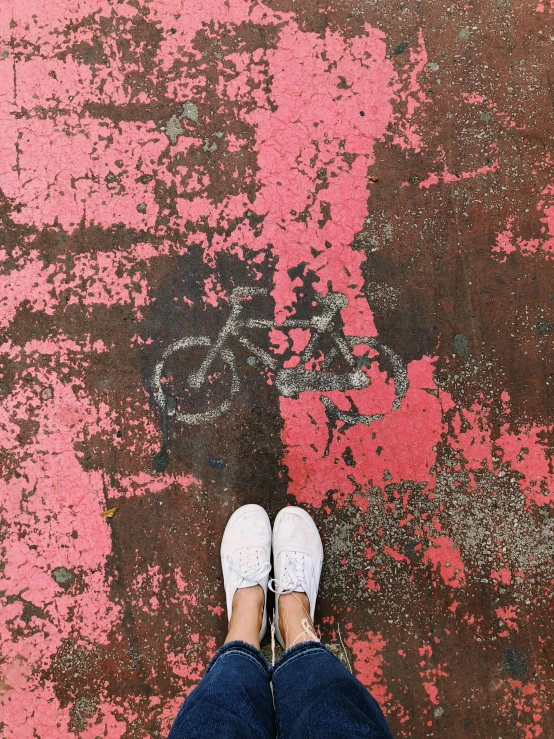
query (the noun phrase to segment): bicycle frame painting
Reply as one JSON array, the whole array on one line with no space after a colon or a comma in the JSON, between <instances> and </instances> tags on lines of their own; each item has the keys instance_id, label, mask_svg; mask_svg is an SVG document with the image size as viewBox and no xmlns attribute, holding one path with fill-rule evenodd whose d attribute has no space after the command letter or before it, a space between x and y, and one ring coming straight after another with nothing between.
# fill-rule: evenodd
<instances>
[{"instance_id":1,"label":"bicycle frame painting","mask_svg":"<svg viewBox=\"0 0 554 739\"><path fill-rule=\"evenodd\" d=\"M399 407L409 387L405 365L397 354L371 337L345 336L340 321L340 312L348 303L346 296L337 292L315 298L322 310L318 315L306 320L291 318L278 325L272 320L243 317L244 303L257 296L267 296L268 290L261 288L234 288L229 300L232 311L214 343L206 336L186 337L173 342L166 349L155 367L152 378L153 395L162 412L165 443L167 436L167 418L172 417L178 422L193 425L214 421L231 408L233 398L239 392L240 383L235 354L229 345L234 338L250 353L248 363L260 363L275 373L275 386L281 396L295 399L301 392L312 391L322 392L358 390L368 387L372 382L361 366L368 366L376 358L356 357L352 350L359 345L367 345L388 361L392 371L396 396L392 406L392 411ZM190 389L199 390L209 386L211 370L216 362L222 363L230 373L228 396L216 405L199 412L188 412L177 407L177 402L164 388L164 369L168 360L177 353L195 347L206 348L205 357L197 368L191 367L185 382ZM253 329L264 330L278 329L284 331L292 329L308 329L311 335L295 367L282 367L276 358L255 343L245 334ZM329 397L320 396L327 410L337 419L347 424L368 424L383 418L383 414L367 415L339 410ZM314 350L323 336L330 340L332 348L326 352L317 369L306 369L305 365L315 361ZM333 371L330 366L336 359L341 360L346 370Z\"/></svg>"}]
</instances>

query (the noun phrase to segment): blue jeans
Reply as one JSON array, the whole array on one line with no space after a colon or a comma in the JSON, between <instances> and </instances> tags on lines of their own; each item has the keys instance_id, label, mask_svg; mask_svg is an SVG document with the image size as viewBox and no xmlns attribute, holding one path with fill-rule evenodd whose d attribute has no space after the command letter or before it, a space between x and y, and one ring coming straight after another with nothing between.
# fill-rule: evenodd
<instances>
[{"instance_id":1,"label":"blue jeans","mask_svg":"<svg viewBox=\"0 0 554 739\"><path fill-rule=\"evenodd\" d=\"M273 667L269 667L261 653L252 646L235 640L226 644L213 657L202 680L185 701L174 722L168 739L293 739L393 739L390 730L378 704L361 683L319 642L301 643L287 650Z\"/></svg>"}]
</instances>

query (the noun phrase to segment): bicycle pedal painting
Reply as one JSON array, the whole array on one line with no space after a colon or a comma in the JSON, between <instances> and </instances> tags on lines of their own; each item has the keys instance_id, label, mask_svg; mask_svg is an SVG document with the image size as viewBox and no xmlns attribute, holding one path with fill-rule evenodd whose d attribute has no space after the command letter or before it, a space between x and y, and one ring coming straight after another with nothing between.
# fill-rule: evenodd
<instances>
[{"instance_id":1,"label":"bicycle pedal painting","mask_svg":"<svg viewBox=\"0 0 554 739\"><path fill-rule=\"evenodd\" d=\"M240 360L266 368L269 372L269 379L282 398L298 398L301 393L312 392L326 393L362 390L372 385L368 369L377 357L387 360L392 369L395 397L390 410L398 409L409 387L406 370L401 358L388 347L381 345L374 337L344 336L339 312L349 304L343 293L330 293L323 297L315 292L314 315L311 319L288 318L279 325L270 320L247 315L255 310L257 301L267 299L268 290L260 287L237 287L229 295L229 317L214 341L209 336L191 336L176 340L167 347L156 364L151 381L154 398L159 406L162 420L162 448L155 459L155 467L162 472L169 460L168 447L171 420L190 426L217 422L220 416L230 411L241 386ZM280 362L278 354L269 352L256 343L256 332L300 332L306 345L287 362ZM329 420L339 421L346 425L370 424L383 418L383 413L360 413L356 407L342 411L328 395L321 395L320 399L324 406ZM168 370L172 362L183 375L177 379ZM327 338L330 342L329 350L322 354L319 345ZM180 397L176 387L181 386Z\"/></svg>"}]
</instances>

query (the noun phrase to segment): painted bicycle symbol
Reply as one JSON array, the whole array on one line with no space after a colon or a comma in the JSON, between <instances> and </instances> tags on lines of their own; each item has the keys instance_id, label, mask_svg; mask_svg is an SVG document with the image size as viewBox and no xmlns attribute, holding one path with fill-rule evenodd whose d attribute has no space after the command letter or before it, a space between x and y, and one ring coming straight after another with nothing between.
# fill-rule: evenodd
<instances>
[{"instance_id":1,"label":"painted bicycle symbol","mask_svg":"<svg viewBox=\"0 0 554 739\"><path fill-rule=\"evenodd\" d=\"M394 384L395 394L392 411L399 407L409 385L405 365L398 355L372 337L344 335L339 313L348 303L346 296L337 292L315 297L320 313L307 320L291 318L278 325L272 320L245 317L244 309L255 297L268 295L267 289L241 287L234 289L229 299L231 310L229 317L214 342L208 336L191 336L174 341L166 349L154 369L151 385L154 397L162 412L164 447L167 441L167 419L171 418L183 424L196 425L214 421L229 410L241 386L234 344L244 348L249 354L247 364L263 366L273 374L275 387L282 397L294 398L307 391L324 392L358 390L369 386L372 382L364 370L379 356L388 363ZM308 329L310 337L295 367L286 367L277 359L249 338L251 331ZM319 396L329 417L349 425L372 423L383 418L383 414L367 415L352 411L341 411L328 396ZM378 353L374 356L357 356L352 352L357 345L364 345ZM318 349L323 339L326 343L325 353Z\"/></svg>"}]
</instances>

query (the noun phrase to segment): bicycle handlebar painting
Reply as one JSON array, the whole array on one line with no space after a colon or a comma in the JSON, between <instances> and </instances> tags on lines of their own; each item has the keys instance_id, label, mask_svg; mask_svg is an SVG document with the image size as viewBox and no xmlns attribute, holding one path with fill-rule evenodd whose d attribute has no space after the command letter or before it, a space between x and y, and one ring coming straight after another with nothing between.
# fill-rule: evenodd
<instances>
[{"instance_id":1,"label":"bicycle handlebar painting","mask_svg":"<svg viewBox=\"0 0 554 739\"><path fill-rule=\"evenodd\" d=\"M167 449L168 433L168 418L190 426L213 422L230 410L241 385L234 348L238 345L248 352L247 363L262 366L274 374L274 384L280 396L296 399L300 393L311 391L321 392L359 390L370 386L371 380L361 367L367 367L380 356L389 362L395 390L391 411L398 409L409 387L405 364L395 352L372 337L344 335L339 313L348 303L347 297L338 291L316 299L320 313L307 320L291 318L278 325L272 320L244 317L245 303L258 296L266 296L269 292L265 288L240 287L234 289L229 300L232 312L214 342L207 336L186 337L170 343L155 366L152 378L153 395L162 412L163 452ZM310 338L301 353L296 366L287 367L248 337L252 331L304 329L310 331ZM320 399L328 415L349 425L363 424L368 425L383 418L383 414L367 415L339 409L328 396L322 395ZM372 357L358 357L352 351L359 345L366 345L378 353ZM315 356L319 345L325 338L330 347L321 358ZM186 361L188 372L183 372L181 363L177 372L171 372L171 363Z\"/></svg>"}]
</instances>

